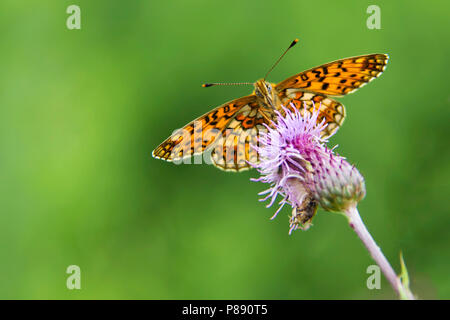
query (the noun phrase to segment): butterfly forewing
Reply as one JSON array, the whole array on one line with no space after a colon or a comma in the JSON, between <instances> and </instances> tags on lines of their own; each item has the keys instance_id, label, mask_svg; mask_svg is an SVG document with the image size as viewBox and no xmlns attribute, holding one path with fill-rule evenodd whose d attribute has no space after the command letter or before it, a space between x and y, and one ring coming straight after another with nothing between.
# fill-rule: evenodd
<instances>
[{"instance_id":1,"label":"butterfly forewing","mask_svg":"<svg viewBox=\"0 0 450 320\"><path fill-rule=\"evenodd\" d=\"M188 124L181 129L177 130L172 136L167 139L153 151L153 156L164 160L171 161L183 159L196 155L201 154L209 148L217 144L217 140L221 140L223 134L227 128L233 131L233 127L238 128L242 123L242 119L236 116L252 110L255 106L255 95L250 95L232 101L218 107Z\"/></svg>"},{"instance_id":2,"label":"butterfly forewing","mask_svg":"<svg viewBox=\"0 0 450 320\"><path fill-rule=\"evenodd\" d=\"M302 72L283 81L275 86L279 92L289 88L304 89L302 90L333 96L341 96L352 92L379 76L383 71L388 61L388 55L382 54L372 54L342 59Z\"/></svg>"}]
</instances>

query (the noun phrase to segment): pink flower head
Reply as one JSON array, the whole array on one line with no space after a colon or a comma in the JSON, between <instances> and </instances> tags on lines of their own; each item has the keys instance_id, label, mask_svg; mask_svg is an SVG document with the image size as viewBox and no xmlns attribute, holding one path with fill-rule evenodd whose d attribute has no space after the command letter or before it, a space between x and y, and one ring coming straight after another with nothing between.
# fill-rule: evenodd
<instances>
[{"instance_id":1,"label":"pink flower head","mask_svg":"<svg viewBox=\"0 0 450 320\"><path fill-rule=\"evenodd\" d=\"M316 108L314 104L312 113L306 111L306 107L303 115L292 105L293 112L282 106L285 116L276 111L278 121L272 123L273 127L266 126L268 131L260 134L259 145L253 147L259 152L260 162L252 165L262 174L260 178L251 180L270 184L270 188L260 193L260 195L267 195L259 201L270 200L268 207L272 206L279 194L282 198L279 207L272 218L273 220L286 203L293 208L290 223L290 233L294 230L300 228L305 230L309 228L319 205L327 211L341 211L362 199L365 194L365 186L363 178L356 168L348 163L345 158L335 154L332 149L328 149L325 144L328 141L320 136L326 126L324 118L319 124L318 119L320 107Z\"/></svg>"}]
</instances>

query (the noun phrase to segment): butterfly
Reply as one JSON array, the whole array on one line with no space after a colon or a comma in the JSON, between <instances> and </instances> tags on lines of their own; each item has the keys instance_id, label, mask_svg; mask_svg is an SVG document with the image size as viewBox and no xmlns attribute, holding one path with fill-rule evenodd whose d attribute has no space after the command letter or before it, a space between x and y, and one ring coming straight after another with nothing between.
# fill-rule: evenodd
<instances>
[{"instance_id":1,"label":"butterfly","mask_svg":"<svg viewBox=\"0 0 450 320\"><path fill-rule=\"evenodd\" d=\"M240 171L252 168L249 163L257 163L259 159L256 150L250 146L257 145L259 133L269 125L276 121L276 110L283 114L282 106L298 109L301 113L314 111L313 108L319 109L318 122L325 120L327 126L323 132L324 139L334 134L343 123L346 113L344 106L334 98L346 95L355 91L379 76L384 71L389 58L387 54L371 54L341 59L301 72L277 84L265 81L267 74L271 71L289 49L297 43L297 38L291 44L266 75L266 77L255 82L252 94L228 102L201 116L177 131L157 147L152 153L153 157L169 161L178 161L209 152L211 161L216 167L228 171ZM202 85L208 87L218 83Z\"/></svg>"}]
</instances>

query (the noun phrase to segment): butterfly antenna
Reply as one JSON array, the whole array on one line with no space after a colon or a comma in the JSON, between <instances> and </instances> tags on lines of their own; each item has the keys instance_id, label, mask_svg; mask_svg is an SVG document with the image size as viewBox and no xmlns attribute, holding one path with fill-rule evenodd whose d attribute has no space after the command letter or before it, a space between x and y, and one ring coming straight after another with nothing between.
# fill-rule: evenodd
<instances>
[{"instance_id":1,"label":"butterfly antenna","mask_svg":"<svg viewBox=\"0 0 450 320\"><path fill-rule=\"evenodd\" d=\"M266 79L269 74L275 67L280 61L284 56L299 40L297 39L295 39L290 45L279 58L269 70L266 74L264 78L264 80Z\"/></svg>"},{"instance_id":2,"label":"butterfly antenna","mask_svg":"<svg viewBox=\"0 0 450 320\"><path fill-rule=\"evenodd\" d=\"M219 85L253 85L253 83L247 82L241 82L239 83L208 83L202 84L202 87L209 87Z\"/></svg>"}]
</instances>

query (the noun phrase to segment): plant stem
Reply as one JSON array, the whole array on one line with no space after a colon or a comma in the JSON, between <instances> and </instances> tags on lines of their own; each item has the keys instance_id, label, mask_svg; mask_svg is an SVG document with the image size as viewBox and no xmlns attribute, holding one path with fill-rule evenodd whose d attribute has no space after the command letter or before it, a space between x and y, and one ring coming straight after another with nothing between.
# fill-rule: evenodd
<instances>
[{"instance_id":1,"label":"plant stem","mask_svg":"<svg viewBox=\"0 0 450 320\"><path fill-rule=\"evenodd\" d=\"M369 252L371 256L376 262L387 279L400 298L410 300L414 300L415 298L408 288L405 287L399 278L382 252L380 248L376 243L362 221L356 206L351 206L345 213L349 221L349 225L354 230L365 246Z\"/></svg>"}]
</instances>

